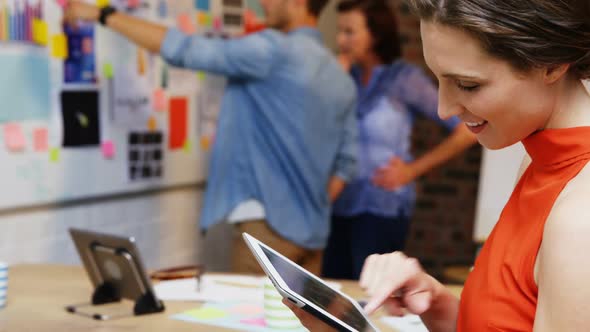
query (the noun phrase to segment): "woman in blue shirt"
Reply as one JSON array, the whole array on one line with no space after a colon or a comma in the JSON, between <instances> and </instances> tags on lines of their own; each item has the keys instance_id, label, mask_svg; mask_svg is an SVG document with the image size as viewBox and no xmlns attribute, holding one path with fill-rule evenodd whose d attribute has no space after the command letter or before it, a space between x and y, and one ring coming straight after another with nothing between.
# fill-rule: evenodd
<instances>
[{"instance_id":1,"label":"woman in blue shirt","mask_svg":"<svg viewBox=\"0 0 590 332\"><path fill-rule=\"evenodd\" d=\"M341 61L354 78L358 91L357 117L359 122L359 169L357 178L346 186L334 204L332 220L332 232L324 255L323 276L331 278L358 279L364 262L369 255L387 253L404 248L416 195L413 180L455 156L477 141L465 126L460 126L457 117L447 121L440 120L437 115L437 89L428 76L418 67L400 60L401 51L395 15L385 0L345 0L338 5L338 45L342 55ZM414 118L420 113L447 128L451 133L444 141L424 155L415 160L411 154L411 136Z\"/></svg>"}]
</instances>

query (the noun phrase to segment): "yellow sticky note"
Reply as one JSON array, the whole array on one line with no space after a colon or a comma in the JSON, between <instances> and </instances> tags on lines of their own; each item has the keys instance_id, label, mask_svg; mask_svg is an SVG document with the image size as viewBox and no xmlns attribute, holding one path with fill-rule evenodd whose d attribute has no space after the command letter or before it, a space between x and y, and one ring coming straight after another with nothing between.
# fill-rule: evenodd
<instances>
[{"instance_id":1,"label":"yellow sticky note","mask_svg":"<svg viewBox=\"0 0 590 332\"><path fill-rule=\"evenodd\" d=\"M190 140L186 140L183 148L185 152L190 152L192 149L192 142Z\"/></svg>"},{"instance_id":2,"label":"yellow sticky note","mask_svg":"<svg viewBox=\"0 0 590 332\"><path fill-rule=\"evenodd\" d=\"M102 8L107 6L111 3L110 2L109 0L96 0L96 5L100 8Z\"/></svg>"},{"instance_id":3,"label":"yellow sticky note","mask_svg":"<svg viewBox=\"0 0 590 332\"><path fill-rule=\"evenodd\" d=\"M68 56L68 46L67 37L63 34L60 34L52 36L51 51L52 56L59 59L66 59Z\"/></svg>"},{"instance_id":4,"label":"yellow sticky note","mask_svg":"<svg viewBox=\"0 0 590 332\"><path fill-rule=\"evenodd\" d=\"M60 151L59 148L51 148L49 152L49 158L51 162L58 162L59 160Z\"/></svg>"},{"instance_id":5,"label":"yellow sticky note","mask_svg":"<svg viewBox=\"0 0 590 332\"><path fill-rule=\"evenodd\" d=\"M148 121L148 129L151 131L155 131L157 128L157 120L152 116L151 116Z\"/></svg>"},{"instance_id":6,"label":"yellow sticky note","mask_svg":"<svg viewBox=\"0 0 590 332\"><path fill-rule=\"evenodd\" d=\"M110 63L105 63L103 66L103 74L105 78L109 79L113 78L114 74L114 69L112 64Z\"/></svg>"},{"instance_id":7,"label":"yellow sticky note","mask_svg":"<svg viewBox=\"0 0 590 332\"><path fill-rule=\"evenodd\" d=\"M199 26L209 27L211 24L211 15L208 13L202 12L198 12L197 15L197 21Z\"/></svg>"},{"instance_id":8,"label":"yellow sticky note","mask_svg":"<svg viewBox=\"0 0 590 332\"><path fill-rule=\"evenodd\" d=\"M201 71L199 71L198 73L197 71L197 76L198 80L203 81L206 79L206 73Z\"/></svg>"},{"instance_id":9,"label":"yellow sticky note","mask_svg":"<svg viewBox=\"0 0 590 332\"><path fill-rule=\"evenodd\" d=\"M45 21L38 19L34 18L36 19L33 19L33 40L38 44L43 45L47 45L48 43L48 25Z\"/></svg>"}]
</instances>

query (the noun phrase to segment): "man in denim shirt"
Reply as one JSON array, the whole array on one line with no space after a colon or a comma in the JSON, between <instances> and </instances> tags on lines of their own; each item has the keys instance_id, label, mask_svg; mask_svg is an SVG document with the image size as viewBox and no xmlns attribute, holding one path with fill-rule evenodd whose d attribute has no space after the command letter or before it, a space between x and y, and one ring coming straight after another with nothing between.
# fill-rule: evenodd
<instances>
[{"instance_id":1,"label":"man in denim shirt","mask_svg":"<svg viewBox=\"0 0 590 332\"><path fill-rule=\"evenodd\" d=\"M237 272L257 272L261 269L248 252L239 234L245 230L314 273L320 273L321 251L326 244L329 231L330 203L354 175L356 164L357 129L354 110L356 100L354 84L321 42L320 35L316 28L317 18L328 0L261 0L270 29L242 38L227 40L185 35L176 29L170 29L115 11L108 7L102 9L72 0L66 9L66 19L73 22L77 19L98 21L152 52L158 52L172 65L224 75L229 79L223 99L210 167L210 171L200 223L203 230L223 220L234 223L236 231L233 252L233 269Z\"/></svg>"}]
</instances>

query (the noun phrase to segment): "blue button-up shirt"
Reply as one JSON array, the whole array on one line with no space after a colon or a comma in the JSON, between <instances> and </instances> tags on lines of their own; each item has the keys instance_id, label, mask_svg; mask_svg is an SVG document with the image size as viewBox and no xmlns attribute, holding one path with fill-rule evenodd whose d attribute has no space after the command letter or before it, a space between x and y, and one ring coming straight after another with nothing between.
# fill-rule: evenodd
<instances>
[{"instance_id":1,"label":"blue button-up shirt","mask_svg":"<svg viewBox=\"0 0 590 332\"><path fill-rule=\"evenodd\" d=\"M392 65L375 67L368 86L363 85L359 68L353 67L351 73L358 88L359 102L356 113L359 120L360 143L359 148L359 173L357 178L348 185L335 203L334 215L348 217L368 213L386 217L411 216L416 198L415 185L412 183L394 191L390 191L373 185L372 179L377 169L386 166L393 157L398 157L407 162L412 161L411 146L411 136L414 119L417 114L421 114L439 123L450 130L454 128L461 122L455 117L443 122L437 115L437 105L438 101L437 90L432 82L419 67L398 60Z\"/></svg>"},{"instance_id":2,"label":"blue button-up shirt","mask_svg":"<svg viewBox=\"0 0 590 332\"><path fill-rule=\"evenodd\" d=\"M330 208L327 185L332 174L349 181L355 175L358 138L355 114L356 92L353 81L340 67L336 60L322 44L319 31L309 28L302 28L287 34L272 30L267 30L241 38L227 40L185 35L175 29L170 29L165 38L161 51L164 58L173 65L205 71L226 76L228 80L218 120L218 126L209 169L210 173L200 222L201 228L205 229L222 220L240 203L249 199L259 200L265 208L266 218L272 229L288 240L306 248L316 249L324 247L328 238Z\"/></svg>"}]
</instances>

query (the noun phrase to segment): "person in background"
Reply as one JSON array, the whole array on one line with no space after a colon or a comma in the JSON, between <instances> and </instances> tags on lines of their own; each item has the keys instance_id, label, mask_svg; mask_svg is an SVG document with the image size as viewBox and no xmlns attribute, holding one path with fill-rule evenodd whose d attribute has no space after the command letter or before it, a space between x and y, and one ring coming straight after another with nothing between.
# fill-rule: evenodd
<instances>
[{"instance_id":1,"label":"person in background","mask_svg":"<svg viewBox=\"0 0 590 332\"><path fill-rule=\"evenodd\" d=\"M332 215L332 230L325 253L322 272L324 277L344 279L358 279L365 259L372 254L381 254L403 249L409 232L409 225L416 198L414 180L459 154L476 142L475 136L454 116L442 122L437 116L437 88L421 69L400 59L401 51L395 15L385 0L345 0L338 4L338 45L343 63L350 65L350 72L356 84L359 98L356 113L359 123L360 142L359 147L359 172L356 178L348 184L334 204ZM420 114L438 123L450 131L450 135L431 150L415 159L411 153L411 139L414 120Z\"/></svg>"},{"instance_id":2,"label":"person in background","mask_svg":"<svg viewBox=\"0 0 590 332\"><path fill-rule=\"evenodd\" d=\"M273 247L295 262L318 274L321 267L322 250L326 245L329 229L330 200L336 196L355 172L357 133L354 111L356 96L353 83L322 43L317 28L317 19L328 0L262 0L261 4L265 11L268 29L240 38L225 40L185 34L174 28L169 28L118 12L112 7L99 8L80 1L69 1L65 13L67 21L74 25L78 19L99 22L152 52L158 53L172 65L226 76L228 81L218 122L218 128L209 168L210 172L199 226L204 230L225 220L235 224L232 264L234 272L262 272L254 257L249 254L240 233L246 232Z\"/></svg>"},{"instance_id":3,"label":"person in background","mask_svg":"<svg viewBox=\"0 0 590 332\"><path fill-rule=\"evenodd\" d=\"M465 332L504 331L565 332L590 331L590 286L590 266L587 262L590 249L590 211L587 206L590 195L590 92L585 89L583 81L590 78L590 5L587 0L556 1L550 0L455 0L409 0L410 6L420 17L425 60L439 79L439 115L443 118L458 116L486 148L499 149L521 142L527 153L518 176L518 181L496 225L486 241L464 286L460 300L454 297L444 286L423 271L417 260L398 253L370 256L365 263L360 282L370 297L365 310L370 313L382 306L391 314L401 315L405 310L419 315L430 331L454 331ZM316 319L293 307L299 316L312 331L318 331Z\"/></svg>"}]
</instances>

